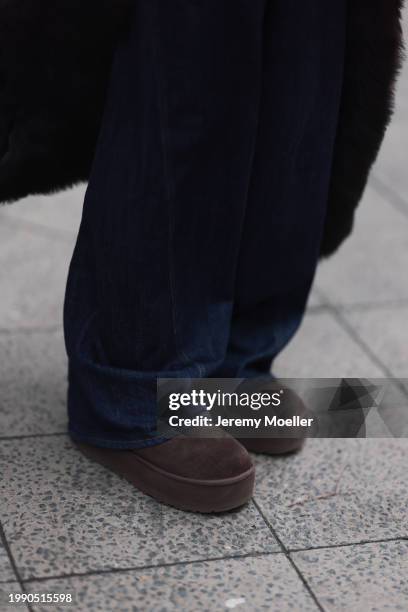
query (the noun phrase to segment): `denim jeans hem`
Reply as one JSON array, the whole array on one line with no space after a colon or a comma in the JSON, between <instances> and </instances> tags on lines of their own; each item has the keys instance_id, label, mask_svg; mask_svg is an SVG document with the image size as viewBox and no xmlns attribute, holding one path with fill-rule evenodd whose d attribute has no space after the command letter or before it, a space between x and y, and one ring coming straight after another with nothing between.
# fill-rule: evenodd
<instances>
[{"instance_id":1,"label":"denim jeans hem","mask_svg":"<svg viewBox=\"0 0 408 612\"><path fill-rule=\"evenodd\" d=\"M114 440L95 437L73 431L70 427L69 432L71 439L75 442L83 443L98 447L105 448L122 450L131 449L140 449L155 446L167 442L169 439L161 436L144 439L134 440Z\"/></svg>"}]
</instances>

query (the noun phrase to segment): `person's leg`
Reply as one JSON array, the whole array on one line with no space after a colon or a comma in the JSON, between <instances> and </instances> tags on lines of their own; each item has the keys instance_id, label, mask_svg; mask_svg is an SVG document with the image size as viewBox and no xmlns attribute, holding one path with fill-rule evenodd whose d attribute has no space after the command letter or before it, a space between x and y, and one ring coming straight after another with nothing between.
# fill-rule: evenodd
<instances>
[{"instance_id":1,"label":"person's leg","mask_svg":"<svg viewBox=\"0 0 408 612\"><path fill-rule=\"evenodd\" d=\"M137 0L128 38L122 42L116 56L104 122L85 204L80 232L69 275L65 313L65 328L69 362L69 401L70 433L75 440L112 448L139 448L163 441L155 438L156 377L207 377L225 357L234 293L235 272L254 152L261 89L264 0L175 0Z\"/></svg>"},{"instance_id":2,"label":"person's leg","mask_svg":"<svg viewBox=\"0 0 408 612\"><path fill-rule=\"evenodd\" d=\"M272 377L271 370L273 361L295 334L301 322L317 264L325 215L341 93L346 25L346 0L317 0L312 3L300 3L295 0L275 0L269 3L265 21L265 49L263 69L263 86L258 138L239 257L234 306L227 358L217 372L217 376L247 378L240 387L241 392L284 392L281 405L275 410L278 417L307 416L303 402L283 381ZM250 451L271 454L281 454L298 450L303 446L305 428L279 428L272 439L269 431L252 438L238 439Z\"/></svg>"},{"instance_id":3,"label":"person's leg","mask_svg":"<svg viewBox=\"0 0 408 612\"><path fill-rule=\"evenodd\" d=\"M274 0L269 2L265 20L265 48L263 68L263 90L256 150L239 257L233 317L227 358L216 374L222 377L268 377L274 359L294 335L301 321L317 264L325 215L341 93L346 25L346 0L299 2L295 0Z\"/></svg>"},{"instance_id":4,"label":"person's leg","mask_svg":"<svg viewBox=\"0 0 408 612\"><path fill-rule=\"evenodd\" d=\"M222 434L217 438L188 438L180 436L168 441L156 436L156 378L209 376L225 358L234 297L236 268L256 139L261 89L264 15L266 0L135 0L135 11L128 35L117 51L105 116L86 199L80 231L69 274L65 307L65 331L69 365L69 432L83 453L125 476L141 490L162 501L187 510L222 511L241 505L251 497L255 471L246 450L232 438Z\"/></svg>"}]
</instances>

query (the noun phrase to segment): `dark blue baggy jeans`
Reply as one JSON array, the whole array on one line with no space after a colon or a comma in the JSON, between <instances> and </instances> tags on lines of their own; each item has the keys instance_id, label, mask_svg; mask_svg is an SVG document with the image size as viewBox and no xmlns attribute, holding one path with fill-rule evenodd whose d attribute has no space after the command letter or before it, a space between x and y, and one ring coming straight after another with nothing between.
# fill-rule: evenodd
<instances>
[{"instance_id":1,"label":"dark blue baggy jeans","mask_svg":"<svg viewBox=\"0 0 408 612\"><path fill-rule=\"evenodd\" d=\"M65 332L69 363L69 428L73 439L111 448L137 448L162 442L156 435L156 381L158 377L251 377L268 375L275 357L290 340L300 324L317 263L326 206L341 92L347 0L171 0L135 0L135 12L116 53L104 118L86 198L80 230L69 273L65 306Z\"/></svg>"}]
</instances>

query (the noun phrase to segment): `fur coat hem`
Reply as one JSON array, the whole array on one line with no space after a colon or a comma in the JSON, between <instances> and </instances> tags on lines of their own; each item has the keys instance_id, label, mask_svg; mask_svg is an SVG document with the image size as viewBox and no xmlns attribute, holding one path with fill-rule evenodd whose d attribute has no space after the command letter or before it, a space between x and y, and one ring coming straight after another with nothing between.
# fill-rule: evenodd
<instances>
[{"instance_id":1,"label":"fur coat hem","mask_svg":"<svg viewBox=\"0 0 408 612\"><path fill-rule=\"evenodd\" d=\"M56 191L88 179L100 127L111 63L118 36L122 35L133 0L0 0L0 202L14 201L30 194ZM401 12L403 0L344 0L349 3L344 78L327 213L321 252L322 257L333 253L351 232L355 210L361 198L392 114L394 87L402 56Z\"/></svg>"}]
</instances>

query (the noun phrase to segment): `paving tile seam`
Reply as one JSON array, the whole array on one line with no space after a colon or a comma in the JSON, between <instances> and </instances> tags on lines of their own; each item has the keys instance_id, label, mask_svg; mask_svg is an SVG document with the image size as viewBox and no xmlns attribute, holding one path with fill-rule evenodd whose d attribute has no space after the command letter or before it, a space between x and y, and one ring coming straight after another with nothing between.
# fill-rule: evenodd
<instances>
[{"instance_id":1,"label":"paving tile seam","mask_svg":"<svg viewBox=\"0 0 408 612\"><path fill-rule=\"evenodd\" d=\"M60 580L80 578L102 575L113 575L125 573L142 572L148 570L156 570L161 568L165 568L189 566L205 563L215 563L223 561L238 561L250 558L257 559L257 558L272 557L284 555L283 551L280 550L276 551L270 551L266 552L262 551L249 553L216 557L207 557L191 560L184 560L165 563L154 564L150 564L138 566L111 568L81 572L75 572L64 574L45 576L34 576L23 579L24 584L28 585L34 582L47 582L55 580Z\"/></svg>"},{"instance_id":2,"label":"paving tile seam","mask_svg":"<svg viewBox=\"0 0 408 612\"><path fill-rule=\"evenodd\" d=\"M370 177L370 185L374 191L396 210L398 211L408 219L408 203L405 199L383 180L379 176L375 174Z\"/></svg>"},{"instance_id":3,"label":"paving tile seam","mask_svg":"<svg viewBox=\"0 0 408 612\"><path fill-rule=\"evenodd\" d=\"M0 328L0 337L3 336L33 335L38 334L51 334L63 331L62 325L58 324L60 325L44 326L45 327L40 326L26 327L8 327Z\"/></svg>"},{"instance_id":4,"label":"paving tile seam","mask_svg":"<svg viewBox=\"0 0 408 612\"><path fill-rule=\"evenodd\" d=\"M6 441L24 440L29 439L57 437L68 437L69 435L67 431L62 432L45 433L33 434L24 434L20 435L8 436L0 435L0 443Z\"/></svg>"},{"instance_id":5,"label":"paving tile seam","mask_svg":"<svg viewBox=\"0 0 408 612\"><path fill-rule=\"evenodd\" d=\"M304 552L324 550L362 546L373 544L378 544L392 542L408 542L408 536L397 536L399 537L386 538L374 539L370 539L358 541L328 545L322 545L306 547L296 548L288 547L289 554L292 554L300 552Z\"/></svg>"},{"instance_id":6,"label":"paving tile seam","mask_svg":"<svg viewBox=\"0 0 408 612\"><path fill-rule=\"evenodd\" d=\"M271 522L268 519L255 498L253 498L252 502L255 507L273 536L276 540L281 548L282 553L283 553L295 572L313 601L317 608L321 612L326 612L313 590L311 586L294 560L291 556L289 551L277 533Z\"/></svg>"},{"instance_id":7,"label":"paving tile seam","mask_svg":"<svg viewBox=\"0 0 408 612\"><path fill-rule=\"evenodd\" d=\"M388 367L376 354L363 339L355 328L347 319L345 315L350 310L337 305L329 300L331 299L325 293L325 298L327 303L326 308L326 312L332 315L340 326L353 341L355 343L359 346L370 360L382 370L385 378L397 378Z\"/></svg>"},{"instance_id":8,"label":"paving tile seam","mask_svg":"<svg viewBox=\"0 0 408 612\"><path fill-rule=\"evenodd\" d=\"M318 305L310 306L307 310L307 315L315 316L324 313L330 313L334 306L339 312L348 313L370 310L368 311L379 311L389 309L400 310L408 308L408 297L407 299L395 300L388 300L373 302L336 303L327 301L326 303Z\"/></svg>"},{"instance_id":9,"label":"paving tile seam","mask_svg":"<svg viewBox=\"0 0 408 612\"><path fill-rule=\"evenodd\" d=\"M399 382L399 379L377 355L364 340L353 326L336 306L332 305L329 310L342 328L349 336L360 348L366 355L383 373L385 378L395 380L395 385L408 400L408 390L402 382Z\"/></svg>"},{"instance_id":10,"label":"paving tile seam","mask_svg":"<svg viewBox=\"0 0 408 612\"><path fill-rule=\"evenodd\" d=\"M321 304L317 305L309 306L306 311L308 315L314 315L319 314L323 312L327 309L327 306L324 304Z\"/></svg>"},{"instance_id":11,"label":"paving tile seam","mask_svg":"<svg viewBox=\"0 0 408 612\"><path fill-rule=\"evenodd\" d=\"M395 380L396 387L400 390L405 397L408 398L408 390L402 382L397 382L402 378L396 376L380 358L376 354L369 346L359 334L352 324L348 321L346 316L352 309L348 307L340 306L331 302L325 294L326 305L322 308L327 314L331 314L346 334L383 373L384 378ZM314 312L309 313L313 316L315 316L320 313Z\"/></svg>"},{"instance_id":12,"label":"paving tile seam","mask_svg":"<svg viewBox=\"0 0 408 612\"><path fill-rule=\"evenodd\" d=\"M19 586L22 593L26 593L26 589L23 581L18 567L13 555L4 530L0 520L0 542L3 546L8 557L10 565L14 574L15 578L13 582L16 582ZM26 604L29 612L33 612L30 604ZM0 584L6 584L11 581L7 581Z\"/></svg>"},{"instance_id":13,"label":"paving tile seam","mask_svg":"<svg viewBox=\"0 0 408 612\"><path fill-rule=\"evenodd\" d=\"M78 232L75 230L66 230L59 228L44 225L40 223L9 215L6 211L0 209L0 223L11 229L18 227L17 228L30 231L34 235L53 240L62 241L70 245Z\"/></svg>"},{"instance_id":14,"label":"paving tile seam","mask_svg":"<svg viewBox=\"0 0 408 612\"><path fill-rule=\"evenodd\" d=\"M348 303L334 304L334 305L339 311L346 312L373 311L377 310L379 311L389 309L393 310L397 310L404 309L408 307L408 299L403 299L397 300L387 300L375 302L358 302L347 304ZM329 308L332 306L328 303L327 308Z\"/></svg>"}]
</instances>

